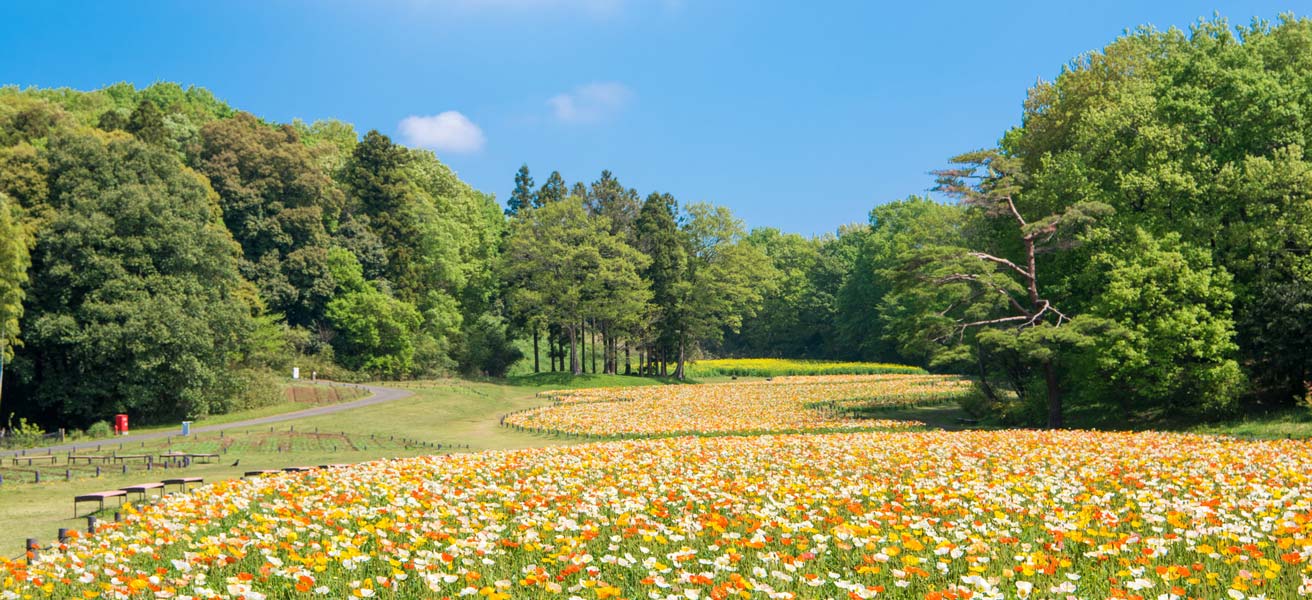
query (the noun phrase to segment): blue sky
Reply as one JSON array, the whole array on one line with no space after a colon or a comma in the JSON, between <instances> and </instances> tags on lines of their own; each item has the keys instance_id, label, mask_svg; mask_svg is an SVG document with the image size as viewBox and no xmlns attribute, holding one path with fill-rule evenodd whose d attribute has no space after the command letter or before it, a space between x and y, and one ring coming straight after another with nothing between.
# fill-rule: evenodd
<instances>
[{"instance_id":1,"label":"blue sky","mask_svg":"<svg viewBox=\"0 0 1312 600\"><path fill-rule=\"evenodd\" d=\"M4 2L0 7L0 84L89 89L120 81L143 85L162 80L205 86L230 104L272 120L337 118L433 149L467 181L505 201L520 163L527 163L540 184L554 168L570 182L593 180L604 167L643 193L665 190L683 201L709 201L730 206L748 224L816 235L865 218L872 205L926 191L933 181L926 173L957 152L993 145L1006 129L1018 123L1026 90L1037 78L1053 78L1065 62L1140 24L1182 28L1217 11L1237 24L1258 17L1272 19L1295 4L1262 1L936 2L773 2L762 0L451 0L142 2Z\"/></svg>"}]
</instances>

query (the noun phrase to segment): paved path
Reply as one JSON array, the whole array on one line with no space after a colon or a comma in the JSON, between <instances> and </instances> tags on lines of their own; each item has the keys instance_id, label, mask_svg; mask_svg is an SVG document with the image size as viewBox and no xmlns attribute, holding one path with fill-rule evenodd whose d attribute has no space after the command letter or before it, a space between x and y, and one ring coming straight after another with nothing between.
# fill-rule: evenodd
<instances>
[{"instance_id":1,"label":"paved path","mask_svg":"<svg viewBox=\"0 0 1312 600\"><path fill-rule=\"evenodd\" d=\"M401 399L412 396L412 391L368 385L352 384L333 384L340 386L353 386L370 391L371 395L362 399L343 403L320 406L298 411L214 425L191 427L191 433L203 433L265 425L336 413L342 411ZM175 428L147 433L99 439L31 449L27 452L36 453L45 450L59 453L86 449L108 444L138 442L169 437L180 434L180 428ZM0 457L6 457L20 454L21 450L0 451ZM332 383L327 381L319 380L324 383Z\"/></svg>"}]
</instances>

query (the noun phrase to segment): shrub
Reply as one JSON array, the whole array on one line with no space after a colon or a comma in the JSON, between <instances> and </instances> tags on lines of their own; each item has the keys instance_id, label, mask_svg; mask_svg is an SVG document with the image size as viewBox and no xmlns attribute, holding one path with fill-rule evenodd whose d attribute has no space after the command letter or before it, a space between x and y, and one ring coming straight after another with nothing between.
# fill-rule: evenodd
<instances>
[{"instance_id":1,"label":"shrub","mask_svg":"<svg viewBox=\"0 0 1312 600\"><path fill-rule=\"evenodd\" d=\"M92 424L87 428L86 433L90 438L102 438L111 437L113 434L113 429L110 423L102 420Z\"/></svg>"}]
</instances>

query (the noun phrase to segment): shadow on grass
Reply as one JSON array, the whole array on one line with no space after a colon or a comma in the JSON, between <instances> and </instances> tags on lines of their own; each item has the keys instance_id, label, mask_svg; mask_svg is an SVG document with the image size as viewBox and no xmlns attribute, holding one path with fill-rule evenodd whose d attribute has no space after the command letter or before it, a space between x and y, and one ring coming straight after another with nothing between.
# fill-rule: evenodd
<instances>
[{"instance_id":1,"label":"shadow on grass","mask_svg":"<svg viewBox=\"0 0 1312 600\"><path fill-rule=\"evenodd\" d=\"M997 429L997 427L981 423L955 403L938 404L903 408L884 408L884 407L850 411L848 416L855 418L918 421L925 423L928 428L947 430Z\"/></svg>"},{"instance_id":2,"label":"shadow on grass","mask_svg":"<svg viewBox=\"0 0 1312 600\"><path fill-rule=\"evenodd\" d=\"M585 374L576 375L562 372L546 372L534 374L512 376L501 381L506 384L519 387L548 387L561 389L576 388L633 386L673 384L693 384L698 382L690 379L681 381L671 377L648 377L632 375Z\"/></svg>"}]
</instances>

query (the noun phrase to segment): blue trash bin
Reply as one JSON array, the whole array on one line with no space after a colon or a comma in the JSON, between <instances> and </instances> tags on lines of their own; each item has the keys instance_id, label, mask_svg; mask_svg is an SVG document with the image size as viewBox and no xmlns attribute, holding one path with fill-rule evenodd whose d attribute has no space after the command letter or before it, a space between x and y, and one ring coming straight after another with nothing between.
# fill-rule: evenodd
<instances>
[{"instance_id":1,"label":"blue trash bin","mask_svg":"<svg viewBox=\"0 0 1312 600\"><path fill-rule=\"evenodd\" d=\"M182 424L181 435L185 437L186 436L190 435L190 427L192 423L191 421L183 421Z\"/></svg>"}]
</instances>

